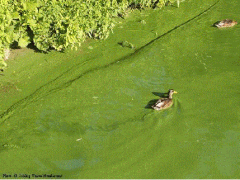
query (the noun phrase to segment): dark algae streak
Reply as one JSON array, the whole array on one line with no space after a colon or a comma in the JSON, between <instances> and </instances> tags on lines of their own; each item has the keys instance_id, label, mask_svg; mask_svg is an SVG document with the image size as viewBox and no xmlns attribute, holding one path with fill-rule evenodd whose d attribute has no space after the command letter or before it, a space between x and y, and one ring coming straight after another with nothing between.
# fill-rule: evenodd
<instances>
[{"instance_id":1,"label":"dark algae streak","mask_svg":"<svg viewBox=\"0 0 240 180\"><path fill-rule=\"evenodd\" d=\"M21 100L17 102L7 109L4 113L0 114L0 118L2 119L0 123L2 123L9 118L12 113L17 109L19 109L19 110L23 108L32 102L38 100L39 98L60 90L69 86L74 82L87 75L96 71L107 68L120 62L131 60L130 58L134 55L139 52L146 47L150 45L159 39L165 36L181 27L199 17L214 7L220 0L219 0L202 12L192 18L177 26L163 34L152 40L143 46L139 48L138 48L132 53L114 61L113 62L106 65L90 69L80 74L74 78L66 82L61 81L61 78L64 78L67 74L71 72L71 70L83 64L81 63L76 66L73 67L62 74L56 78L52 80L46 84L40 87L34 92L28 96ZM42 94L42 90L47 88L48 89L50 89L44 94ZM91 59L84 62L85 63L93 60L95 59ZM53 84L57 84L52 89Z\"/></svg>"},{"instance_id":2,"label":"dark algae streak","mask_svg":"<svg viewBox=\"0 0 240 180\"><path fill-rule=\"evenodd\" d=\"M236 87L240 86L239 58L240 38L238 25L231 28L218 29L212 26L217 20L223 23L233 22L228 20L239 21L240 13L240 5L237 0L228 1L204 0L200 1L194 0L189 1L180 0L181 6L177 7L170 5L161 9L141 8L126 15L122 14L124 19L118 18L114 31L106 40L88 40L77 50L66 49L61 53L53 50L46 54L37 53L29 49L17 49L12 51L13 55L8 61L8 68L1 73L0 82L0 161L2 165L0 169L2 179L28 178L39 179L88 179L207 179L236 179L240 178L239 165L239 146L240 128L239 105L240 95ZM174 89L179 93L174 95Z\"/></svg>"}]
</instances>

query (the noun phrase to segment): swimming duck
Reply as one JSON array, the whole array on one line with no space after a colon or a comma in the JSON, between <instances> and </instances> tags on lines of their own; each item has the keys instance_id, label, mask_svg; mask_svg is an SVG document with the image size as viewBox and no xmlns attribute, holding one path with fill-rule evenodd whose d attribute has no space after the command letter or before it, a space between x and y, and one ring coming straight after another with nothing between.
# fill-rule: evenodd
<instances>
[{"instance_id":1,"label":"swimming duck","mask_svg":"<svg viewBox=\"0 0 240 180\"><path fill-rule=\"evenodd\" d=\"M228 19L224 19L224 20L219 21L214 24L214 26L218 27L219 28L231 27L237 24L237 22L233 20Z\"/></svg>"},{"instance_id":2,"label":"swimming duck","mask_svg":"<svg viewBox=\"0 0 240 180\"><path fill-rule=\"evenodd\" d=\"M166 109L172 106L173 102L172 97L174 93L178 93L172 89L169 89L168 94L168 98L162 98L157 101L152 107L154 110L159 110Z\"/></svg>"}]
</instances>

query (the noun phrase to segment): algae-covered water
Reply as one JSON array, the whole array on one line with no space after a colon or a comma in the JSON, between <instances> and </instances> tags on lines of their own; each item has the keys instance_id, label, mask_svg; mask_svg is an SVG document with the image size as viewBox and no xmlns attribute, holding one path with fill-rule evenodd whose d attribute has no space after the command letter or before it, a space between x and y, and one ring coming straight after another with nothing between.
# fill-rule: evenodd
<instances>
[{"instance_id":1,"label":"algae-covered water","mask_svg":"<svg viewBox=\"0 0 240 180\"><path fill-rule=\"evenodd\" d=\"M29 175L34 178L32 174L39 175L49 174L60 175L64 178L239 178L240 155L240 108L239 104L240 96L240 70L240 30L239 25L228 29L219 29L212 27L213 23L219 20L228 18L240 21L240 5L239 0L228 1L222 0L218 2L213 0L189 0L180 3L180 8L169 7L159 10L134 11L116 25L114 32L106 41L88 41L77 51L67 50L63 53L53 51L47 54L37 53L30 50L14 50L15 55L8 62L8 68L0 78L0 101L0 145L0 174L11 175ZM174 106L167 110L159 112L148 108L148 104L170 88L179 92L174 97ZM135 48L123 47L119 44L126 41L131 43Z\"/></svg>"}]
</instances>

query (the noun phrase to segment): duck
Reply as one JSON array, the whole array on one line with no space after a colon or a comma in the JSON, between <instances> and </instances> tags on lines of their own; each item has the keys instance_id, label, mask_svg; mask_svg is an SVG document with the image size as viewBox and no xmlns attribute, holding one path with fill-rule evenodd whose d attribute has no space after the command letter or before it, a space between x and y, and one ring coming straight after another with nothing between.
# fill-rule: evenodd
<instances>
[{"instance_id":1,"label":"duck","mask_svg":"<svg viewBox=\"0 0 240 180\"><path fill-rule=\"evenodd\" d=\"M214 24L214 26L218 27L219 28L231 27L237 24L237 21L232 20L228 19L224 19L224 20L219 21Z\"/></svg>"},{"instance_id":2,"label":"duck","mask_svg":"<svg viewBox=\"0 0 240 180\"><path fill-rule=\"evenodd\" d=\"M166 98L161 98L153 105L152 106L153 109L156 110L161 110L166 109L172 106L173 104L173 100L172 98L173 94L178 93L172 89L169 89L168 93L168 97Z\"/></svg>"}]
</instances>

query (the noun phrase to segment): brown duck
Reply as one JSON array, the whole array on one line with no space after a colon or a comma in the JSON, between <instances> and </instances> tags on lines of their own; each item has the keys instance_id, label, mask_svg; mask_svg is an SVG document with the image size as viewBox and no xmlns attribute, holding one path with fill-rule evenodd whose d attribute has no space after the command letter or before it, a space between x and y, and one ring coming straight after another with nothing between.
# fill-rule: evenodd
<instances>
[{"instance_id":1,"label":"brown duck","mask_svg":"<svg viewBox=\"0 0 240 180\"><path fill-rule=\"evenodd\" d=\"M232 20L228 19L224 19L224 20L219 21L214 24L214 26L218 27L219 28L231 27L237 24L237 21Z\"/></svg>"},{"instance_id":2,"label":"brown duck","mask_svg":"<svg viewBox=\"0 0 240 180\"><path fill-rule=\"evenodd\" d=\"M169 89L168 94L168 98L162 98L157 101L152 107L154 110L161 110L166 109L172 106L173 105L173 101L172 97L174 93L178 93L172 89Z\"/></svg>"}]
</instances>

